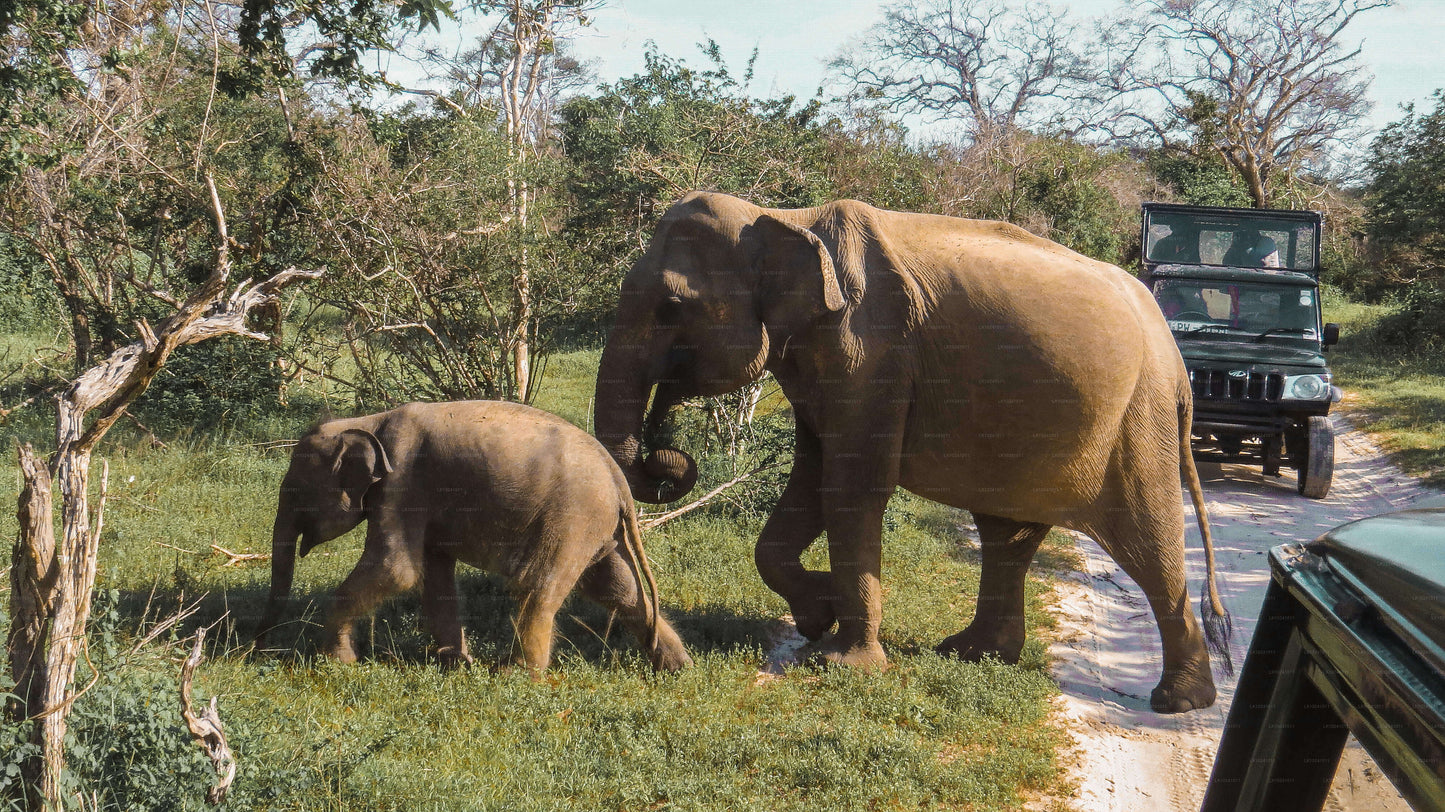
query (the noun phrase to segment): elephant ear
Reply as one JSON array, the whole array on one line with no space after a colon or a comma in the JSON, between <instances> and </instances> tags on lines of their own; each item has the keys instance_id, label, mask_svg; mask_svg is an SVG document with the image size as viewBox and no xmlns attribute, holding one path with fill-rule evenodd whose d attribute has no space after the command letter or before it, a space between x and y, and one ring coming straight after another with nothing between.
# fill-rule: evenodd
<instances>
[{"instance_id":1,"label":"elephant ear","mask_svg":"<svg viewBox=\"0 0 1445 812\"><path fill-rule=\"evenodd\" d=\"M765 323L790 322L798 324L823 314L840 311L848 303L840 286L832 255L819 237L809 229L763 214L755 223L760 245L754 259L754 267L758 274L759 311Z\"/></svg>"},{"instance_id":2,"label":"elephant ear","mask_svg":"<svg viewBox=\"0 0 1445 812\"><path fill-rule=\"evenodd\" d=\"M338 437L340 444L332 465L332 474L338 478L338 483L349 496L351 504L364 509L366 495L370 488L393 471L387 452L378 438L370 431L355 428L343 430Z\"/></svg>"}]
</instances>

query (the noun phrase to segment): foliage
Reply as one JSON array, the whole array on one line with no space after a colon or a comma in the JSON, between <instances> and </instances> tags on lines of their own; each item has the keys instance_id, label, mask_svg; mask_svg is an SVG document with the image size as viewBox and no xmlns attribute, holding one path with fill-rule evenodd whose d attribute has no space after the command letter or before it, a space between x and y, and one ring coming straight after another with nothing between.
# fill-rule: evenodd
<instances>
[{"instance_id":1,"label":"foliage","mask_svg":"<svg viewBox=\"0 0 1445 812\"><path fill-rule=\"evenodd\" d=\"M222 86L235 96L255 93L267 84L266 77L281 78L303 70L308 75L338 80L344 84L367 87L385 83L384 78L363 66L363 56L395 49L394 35L411 27L423 32L428 26L440 30L441 18L455 19L451 0L402 0L398 2L359 0L345 4L315 3L304 0L247 0L242 4L236 39L247 60L229 69ZM292 47L302 54L299 61L290 56Z\"/></svg>"},{"instance_id":2,"label":"foliage","mask_svg":"<svg viewBox=\"0 0 1445 812\"><path fill-rule=\"evenodd\" d=\"M56 161L56 154L70 146L54 138L51 128L55 111L53 100L79 91L80 83L68 64L67 54L80 39L82 25L91 9L91 3L66 0L11 0L0 6L0 51L5 54L4 64L0 66L0 183L7 183L30 165L46 166Z\"/></svg>"},{"instance_id":3,"label":"foliage","mask_svg":"<svg viewBox=\"0 0 1445 812\"><path fill-rule=\"evenodd\" d=\"M852 110L843 117L833 117L823 124L821 134L827 159L822 167L830 197L857 199L881 208L903 211L928 211L936 208L936 201L930 193L930 183L937 170L925 153L909 145L907 130L879 110Z\"/></svg>"},{"instance_id":4,"label":"foliage","mask_svg":"<svg viewBox=\"0 0 1445 812\"><path fill-rule=\"evenodd\" d=\"M1369 168L1373 178L1366 194L1366 232L1370 239L1378 276L1361 292L1375 295L1395 287L1434 286L1445 284L1445 91L1435 91L1435 109L1428 113L1417 113L1413 106L1407 107L1404 118L1387 126L1372 144Z\"/></svg>"},{"instance_id":5,"label":"foliage","mask_svg":"<svg viewBox=\"0 0 1445 812\"><path fill-rule=\"evenodd\" d=\"M702 47L712 67L699 71L649 48L645 54L646 72L602 88L596 96L576 98L561 109L561 142L574 170L568 187L575 208L566 225L570 238L609 271L613 285L647 241L652 226L667 205L691 190L702 189L732 193L762 206L795 207L818 205L828 198L821 165L825 145L814 119L819 108L816 101L797 107L793 98L757 99L750 96L751 62L741 78L730 73L715 42Z\"/></svg>"},{"instance_id":6,"label":"foliage","mask_svg":"<svg viewBox=\"0 0 1445 812\"><path fill-rule=\"evenodd\" d=\"M0 809L9 810L19 808L24 791L23 768L28 760L39 755L39 747L31 740L30 722L17 722L7 713L0 713ZM14 683L8 671L0 671L0 705L8 706L19 698L13 695ZM4 610L0 607L0 630L9 624Z\"/></svg>"},{"instance_id":7,"label":"foliage","mask_svg":"<svg viewBox=\"0 0 1445 812\"><path fill-rule=\"evenodd\" d=\"M535 357L545 359L551 337L537 328L563 322L599 296L598 276L573 258L571 249L546 226L561 217L553 194L537 194L530 203L532 226L518 231L508 217L507 178L496 169L507 163L508 147L497 121L482 116L428 115L409 108L393 114L352 121L338 133L329 173L309 205L327 214L314 222L314 240L331 258L331 271L320 286L318 302L345 315L339 331L317 310L303 334L307 356L330 371L349 363L356 404L371 407L408 401L477 398L522 400L512 362L513 339L525 327ZM540 191L557 187L561 169L554 157L543 155L528 162L523 180ZM524 253L532 258L527 315L513 308L515 271Z\"/></svg>"},{"instance_id":8,"label":"foliage","mask_svg":"<svg viewBox=\"0 0 1445 812\"><path fill-rule=\"evenodd\" d=\"M1121 262L1126 247L1136 240L1140 181L1122 156L1101 151L1062 137L1040 137L1013 131L963 147L934 145L929 156L938 170L929 192L936 201L950 201L939 213L1009 222L1107 262Z\"/></svg>"},{"instance_id":9,"label":"foliage","mask_svg":"<svg viewBox=\"0 0 1445 812\"><path fill-rule=\"evenodd\" d=\"M1370 324L1359 333L1357 346L1378 356L1426 359L1445 358L1445 288L1430 284L1416 284L1397 292L1386 305L1384 311Z\"/></svg>"},{"instance_id":10,"label":"foliage","mask_svg":"<svg viewBox=\"0 0 1445 812\"><path fill-rule=\"evenodd\" d=\"M1239 179L1221 159L1213 155L1196 156L1176 151L1157 150L1150 152L1147 162L1150 170L1181 202L1196 205L1244 207L1251 203L1247 190L1241 186Z\"/></svg>"},{"instance_id":11,"label":"foliage","mask_svg":"<svg viewBox=\"0 0 1445 812\"><path fill-rule=\"evenodd\" d=\"M1049 223L1044 235L1090 257L1112 263L1120 263L1125 246L1132 245L1133 227L1137 220L1137 205L1127 205L1112 194L1104 185L1106 174L1118 161L1114 156L1062 139L1040 142L1040 157L1020 173L1024 200Z\"/></svg>"},{"instance_id":12,"label":"foliage","mask_svg":"<svg viewBox=\"0 0 1445 812\"><path fill-rule=\"evenodd\" d=\"M1344 302L1339 296L1326 296L1326 317L1341 324L1342 340L1330 362L1337 381L1348 392L1344 405L1354 423L1371 434L1372 438L1391 454L1392 462L1436 488L1445 486L1445 366L1445 299L1434 286L1422 285L1411 288L1402 301L1374 305Z\"/></svg>"},{"instance_id":13,"label":"foliage","mask_svg":"<svg viewBox=\"0 0 1445 812\"><path fill-rule=\"evenodd\" d=\"M132 411L153 430L171 433L227 428L250 423L274 413L280 408L279 397L283 380L275 347L270 344L233 336L201 343L175 355L132 407Z\"/></svg>"},{"instance_id":14,"label":"foliage","mask_svg":"<svg viewBox=\"0 0 1445 812\"><path fill-rule=\"evenodd\" d=\"M60 311L50 280L45 272L44 264L27 251L23 244L7 235L0 234L0 330L17 333L51 326L59 320Z\"/></svg>"},{"instance_id":15,"label":"foliage","mask_svg":"<svg viewBox=\"0 0 1445 812\"><path fill-rule=\"evenodd\" d=\"M120 633L119 593L113 590L100 591L92 616L94 624L90 634L96 664L101 667L95 687L78 701L73 712L67 744L69 781L72 791L92 798L94 807L103 809L169 812L204 809L204 794L213 774L200 749L192 741L177 712L176 676L163 662L150 661L119 669L115 660L124 655Z\"/></svg>"}]
</instances>

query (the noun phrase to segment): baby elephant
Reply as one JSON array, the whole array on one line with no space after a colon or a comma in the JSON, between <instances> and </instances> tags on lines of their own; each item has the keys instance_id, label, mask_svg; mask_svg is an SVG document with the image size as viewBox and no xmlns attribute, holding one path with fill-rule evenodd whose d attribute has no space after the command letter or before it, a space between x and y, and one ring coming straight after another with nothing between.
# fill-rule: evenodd
<instances>
[{"instance_id":1,"label":"baby elephant","mask_svg":"<svg viewBox=\"0 0 1445 812\"><path fill-rule=\"evenodd\" d=\"M589 598L616 612L647 649L655 670L678 670L691 662L676 632L658 612L656 586L644 552L629 486L613 459L591 435L557 417L526 406L503 402L413 403L376 415L325 422L298 441L282 484L273 535L272 579L269 599L257 638L259 648L279 620L289 598L296 557L368 521L365 549L358 564L338 588L326 622L324 650L344 662L354 662L353 626L386 598L421 584L423 616L445 665L471 662L458 612L455 567L458 561L505 576L518 602L513 660L539 673L550 664L554 616L576 584Z\"/></svg>"}]
</instances>

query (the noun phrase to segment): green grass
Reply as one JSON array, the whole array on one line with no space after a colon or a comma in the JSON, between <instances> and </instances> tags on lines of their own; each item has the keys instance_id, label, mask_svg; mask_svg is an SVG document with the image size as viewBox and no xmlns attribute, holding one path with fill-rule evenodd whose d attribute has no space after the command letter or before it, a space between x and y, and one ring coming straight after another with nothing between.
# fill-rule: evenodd
<instances>
[{"instance_id":1,"label":"green grass","mask_svg":"<svg viewBox=\"0 0 1445 812\"><path fill-rule=\"evenodd\" d=\"M1382 347L1371 338L1378 325L1394 311L1392 305L1366 305L1354 303L1334 303L1327 314L1330 320L1341 323L1342 341L1329 359L1338 385L1347 392L1342 409L1387 452L1399 467L1435 487L1445 487L1445 357Z\"/></svg>"},{"instance_id":2,"label":"green grass","mask_svg":"<svg viewBox=\"0 0 1445 812\"><path fill-rule=\"evenodd\" d=\"M760 582L751 558L760 520L723 501L645 534L665 607L697 663L678 675L653 676L629 636L610 627L605 613L582 600L569 603L560 621L555 665L542 682L484 667L442 673L432 661L433 643L419 628L417 596L393 599L362 632L364 662L346 667L316 657L318 614L360 553L360 531L319 548L298 565L289 624L271 642L288 650L284 657L257 657L245 649L270 581L265 562L230 566L212 543L239 553L269 553L270 525L288 450L267 446L250 430L246 442L196 436L158 449L128 442L109 442L97 456L111 465L99 574L104 616L91 632L124 650L138 629L187 600L203 597L201 610L185 627L222 621L196 687L202 698L216 693L242 769L231 809L779 810L804 809L1018 809L1027 798L1068 794L1057 755L1063 735L1048 724L1049 700L1058 690L1047 674L1048 585L1043 579L1030 582L1030 641L1020 666L963 663L934 656L931 647L971 618L978 575L976 551L960 541L961 513L900 492L886 517L884 642L894 666L883 675L795 668L773 678L758 677L786 605ZM120 764L134 782L144 752L184 761L196 757L175 717L171 650L164 640L127 661L101 659L102 683L76 705L77 765ZM496 578L463 567L464 621L479 661L495 661L510 647L510 600ZM587 428L596 351L552 358L539 404ZM200 807L194 786L159 777L145 791L148 809ZM1046 567L1068 566L1068 543L1055 537L1040 556ZM280 440L305 427L307 415L291 415L272 424ZM0 513L0 537L15 538L15 516ZM824 543L809 551L809 566L826 567ZM0 475L19 486L9 454Z\"/></svg>"}]
</instances>

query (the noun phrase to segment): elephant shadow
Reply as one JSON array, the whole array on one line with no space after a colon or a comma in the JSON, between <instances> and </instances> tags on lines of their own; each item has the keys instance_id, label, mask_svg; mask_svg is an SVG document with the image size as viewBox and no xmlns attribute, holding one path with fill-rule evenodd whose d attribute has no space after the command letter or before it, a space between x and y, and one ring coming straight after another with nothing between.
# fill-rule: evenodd
<instances>
[{"instance_id":1,"label":"elephant shadow","mask_svg":"<svg viewBox=\"0 0 1445 812\"><path fill-rule=\"evenodd\" d=\"M321 655L322 623L335 585L323 585L294 591L286 619L270 633L266 650L252 650L252 640L266 603L269 587L263 579L194 595L173 585L115 591L102 601L110 606L104 613L119 629L140 638L177 613L190 612L166 635L188 640L200 628L207 628L207 657L274 658L293 663L313 662ZM669 606L664 596L661 608L693 655L770 649L776 642L782 622L773 617L746 614L725 605L702 605L685 608ZM502 578L476 570L458 573L461 616L473 654L481 664L501 663L509 657L515 637L512 620L517 605ZM557 614L555 652L562 663L575 656L590 662L614 665L633 660L641 665L647 662L637 641L604 608L574 594ZM359 622L358 638L360 659L405 665L435 664L436 644L422 623L419 593L414 590L384 602L370 618Z\"/></svg>"}]
</instances>

